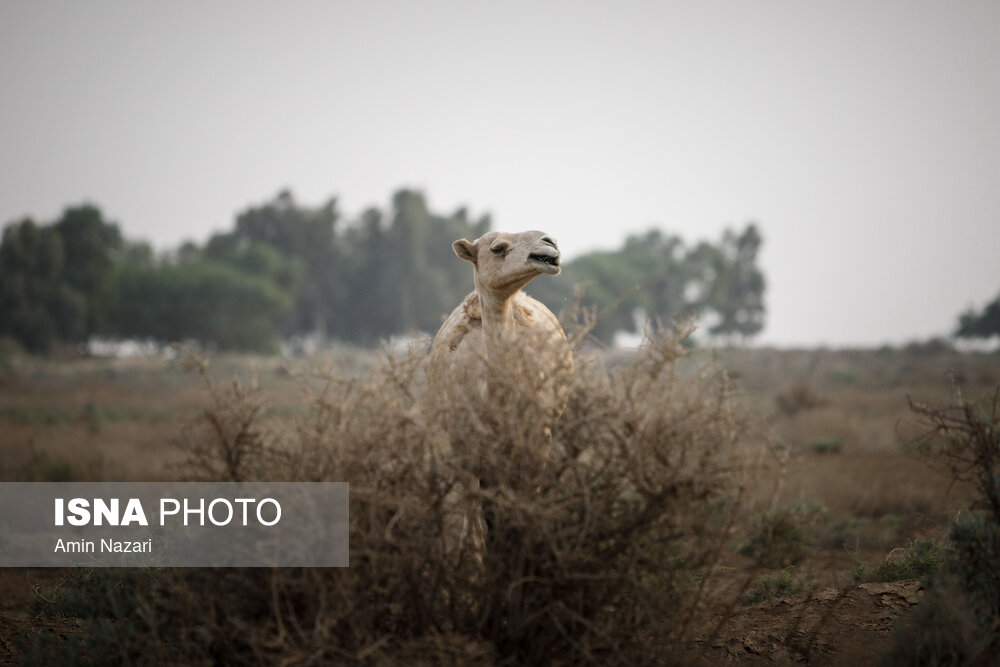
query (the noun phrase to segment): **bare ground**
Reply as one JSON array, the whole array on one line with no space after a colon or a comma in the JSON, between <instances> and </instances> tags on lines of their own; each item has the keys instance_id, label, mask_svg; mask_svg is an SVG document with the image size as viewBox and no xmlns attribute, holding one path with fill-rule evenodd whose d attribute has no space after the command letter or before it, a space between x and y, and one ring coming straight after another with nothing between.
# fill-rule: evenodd
<instances>
[{"instance_id":1,"label":"bare ground","mask_svg":"<svg viewBox=\"0 0 1000 667\"><path fill-rule=\"evenodd\" d=\"M918 580L862 584L844 589L831 587L782 599L765 602L741 609L734 613L714 636L709 630L700 637L704 655L709 662L748 665L807 663L821 665L847 665L872 664L888 648L896 621L905 612L918 603L922 595L922 586Z\"/></svg>"}]
</instances>

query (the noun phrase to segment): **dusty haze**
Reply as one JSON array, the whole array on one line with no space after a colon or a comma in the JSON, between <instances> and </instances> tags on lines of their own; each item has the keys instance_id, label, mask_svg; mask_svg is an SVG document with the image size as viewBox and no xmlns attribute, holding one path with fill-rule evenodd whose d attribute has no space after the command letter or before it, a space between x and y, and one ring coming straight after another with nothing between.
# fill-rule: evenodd
<instances>
[{"instance_id":1,"label":"dusty haze","mask_svg":"<svg viewBox=\"0 0 1000 667\"><path fill-rule=\"evenodd\" d=\"M487 7L456 2L136 3L4 2L0 12L0 224L27 214L49 221L66 205L90 199L121 224L126 234L166 248L231 226L235 212L288 186L307 203L336 195L347 217L386 200L398 186L423 188L435 209L465 207L493 214L496 228L546 230L558 237L569 259L589 249L617 247L626 235L655 225L689 239L716 238L721 228L756 220L765 236L768 323L760 342L804 345L897 342L949 332L960 309L992 299L1000 287L1000 5L992 2L771 3L506 3Z\"/></svg>"}]
</instances>

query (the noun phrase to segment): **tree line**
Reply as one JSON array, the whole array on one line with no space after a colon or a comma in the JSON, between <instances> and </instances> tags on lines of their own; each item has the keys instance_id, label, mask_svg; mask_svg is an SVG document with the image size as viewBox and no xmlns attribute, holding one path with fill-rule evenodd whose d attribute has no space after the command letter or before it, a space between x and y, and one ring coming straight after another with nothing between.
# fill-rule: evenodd
<instances>
[{"instance_id":1,"label":"tree line","mask_svg":"<svg viewBox=\"0 0 1000 667\"><path fill-rule=\"evenodd\" d=\"M432 212L420 191L399 190L386 210L372 207L353 220L344 220L334 198L317 207L301 205L288 190L239 214L231 230L214 235L203 245L188 243L158 256L148 244L125 238L119 227L92 204L68 207L57 220L44 225L26 217L4 228L0 250L0 336L14 339L31 352L46 353L61 345L83 344L93 336L160 341L191 340L222 349L274 351L281 339L309 335L369 345L396 333L436 331L444 316L473 288L470 268L452 254L451 243L459 237L474 239L492 228L489 216L472 219L464 208L447 215ZM763 328L765 279L756 262L763 237L753 223L741 231L726 231L717 243L701 242L689 247L680 237L653 230L628 238L619 250L590 252L564 264L564 275L555 280L535 280L527 290L557 311L575 303L574 284L583 286L581 303L602 313L594 334L609 343L619 331L635 332L644 320L689 315L701 317L708 335L746 339Z\"/></svg>"},{"instance_id":2,"label":"tree line","mask_svg":"<svg viewBox=\"0 0 1000 667\"><path fill-rule=\"evenodd\" d=\"M1000 293L992 301L988 303L980 310L972 308L968 309L960 315L956 336L963 338L973 338L988 339L1000 335Z\"/></svg>"}]
</instances>

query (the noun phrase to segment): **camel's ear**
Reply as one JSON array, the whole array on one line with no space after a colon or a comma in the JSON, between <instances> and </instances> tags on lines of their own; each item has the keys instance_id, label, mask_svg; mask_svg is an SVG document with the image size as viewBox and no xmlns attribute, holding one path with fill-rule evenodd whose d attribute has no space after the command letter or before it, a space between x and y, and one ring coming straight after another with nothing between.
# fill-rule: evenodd
<instances>
[{"instance_id":1,"label":"camel's ear","mask_svg":"<svg viewBox=\"0 0 1000 667\"><path fill-rule=\"evenodd\" d=\"M453 243L453 250L459 258L469 261L475 264L477 258L475 245L466 239L462 238Z\"/></svg>"}]
</instances>

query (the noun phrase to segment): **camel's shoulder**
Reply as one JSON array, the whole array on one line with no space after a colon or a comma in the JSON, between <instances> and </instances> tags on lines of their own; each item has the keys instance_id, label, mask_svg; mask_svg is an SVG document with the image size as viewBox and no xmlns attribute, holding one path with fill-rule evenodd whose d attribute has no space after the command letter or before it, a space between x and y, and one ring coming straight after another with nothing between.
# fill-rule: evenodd
<instances>
[{"instance_id":1,"label":"camel's shoulder","mask_svg":"<svg viewBox=\"0 0 1000 667\"><path fill-rule=\"evenodd\" d=\"M433 341L432 349L445 347L449 350L454 351L469 332L475 329L482 329L482 314L478 295L473 291L458 305L444 321Z\"/></svg>"}]
</instances>

